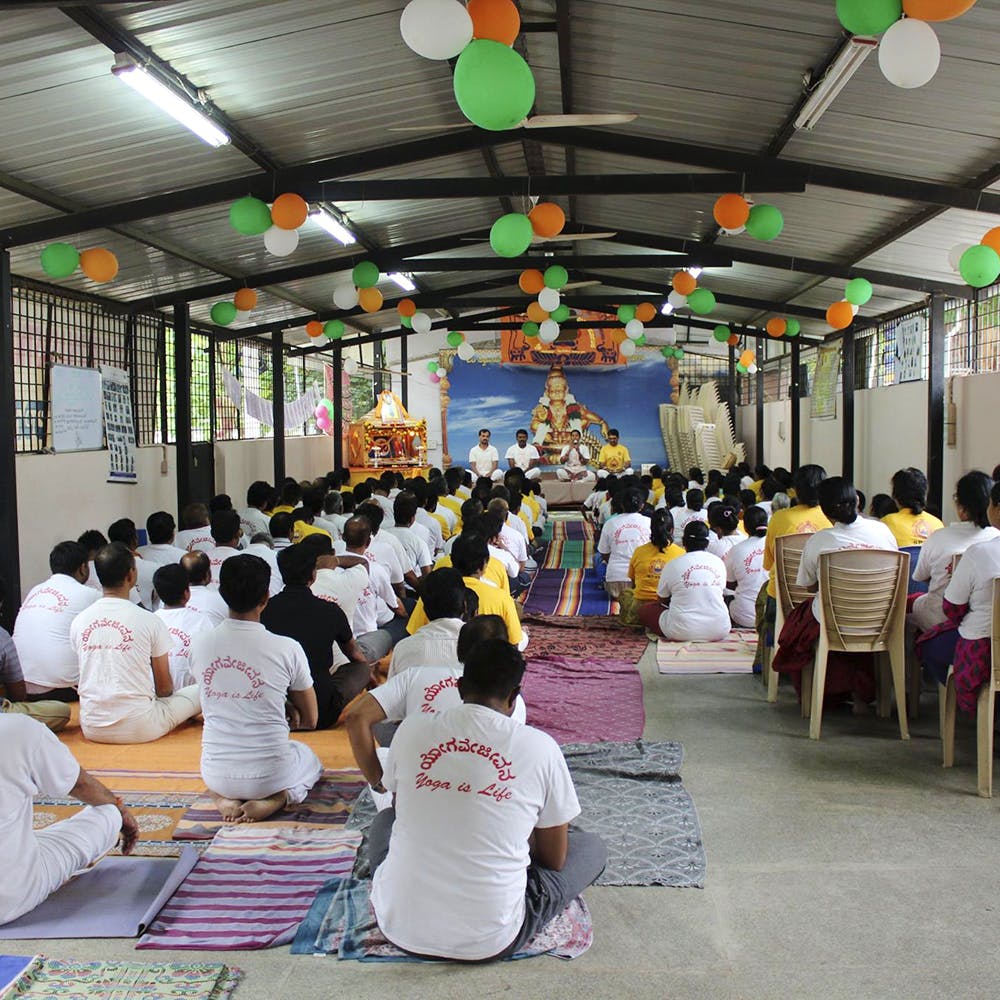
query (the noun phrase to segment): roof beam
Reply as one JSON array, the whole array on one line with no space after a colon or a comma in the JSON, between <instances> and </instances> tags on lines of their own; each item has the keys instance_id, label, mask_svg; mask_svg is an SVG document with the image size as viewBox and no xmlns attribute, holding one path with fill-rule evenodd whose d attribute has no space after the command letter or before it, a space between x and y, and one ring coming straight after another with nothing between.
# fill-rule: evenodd
<instances>
[{"instance_id":1,"label":"roof beam","mask_svg":"<svg viewBox=\"0 0 1000 1000\"><path fill-rule=\"evenodd\" d=\"M677 269L696 265L722 268L732 266L727 255L718 251L707 251L703 254L639 253L635 254L586 254L531 256L504 258L493 256L457 257L425 257L397 256L387 253L382 256L394 269L414 273L482 271L521 271L534 268L543 270L552 265L559 264L571 269L587 265L614 269L653 268Z\"/></svg>"}]
</instances>

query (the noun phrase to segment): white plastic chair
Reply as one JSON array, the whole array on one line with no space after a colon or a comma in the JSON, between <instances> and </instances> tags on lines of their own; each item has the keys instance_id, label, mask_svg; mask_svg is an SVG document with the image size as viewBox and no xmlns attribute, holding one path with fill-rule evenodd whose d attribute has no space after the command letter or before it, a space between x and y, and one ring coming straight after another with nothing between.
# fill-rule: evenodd
<instances>
[{"instance_id":1,"label":"white plastic chair","mask_svg":"<svg viewBox=\"0 0 1000 1000\"><path fill-rule=\"evenodd\" d=\"M811 537L810 533L797 533L776 537L775 542L775 572L776 612L774 630L774 648L776 649L784 621L798 603L811 597L809 592L795 583L803 549L807 541ZM772 650L765 658L763 670L767 687L767 701L774 704L777 700L779 675L771 668Z\"/></svg>"}]
</instances>

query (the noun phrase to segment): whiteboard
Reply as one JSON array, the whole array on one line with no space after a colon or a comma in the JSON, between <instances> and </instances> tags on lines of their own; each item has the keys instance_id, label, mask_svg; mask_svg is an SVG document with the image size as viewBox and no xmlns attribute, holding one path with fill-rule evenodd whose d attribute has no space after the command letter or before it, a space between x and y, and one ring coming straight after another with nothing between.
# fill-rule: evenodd
<instances>
[{"instance_id":1,"label":"whiteboard","mask_svg":"<svg viewBox=\"0 0 1000 1000\"><path fill-rule=\"evenodd\" d=\"M100 371L96 369L53 365L50 372L50 393L52 412L52 447L55 452L65 452L99 450L103 449L102 384Z\"/></svg>"}]
</instances>

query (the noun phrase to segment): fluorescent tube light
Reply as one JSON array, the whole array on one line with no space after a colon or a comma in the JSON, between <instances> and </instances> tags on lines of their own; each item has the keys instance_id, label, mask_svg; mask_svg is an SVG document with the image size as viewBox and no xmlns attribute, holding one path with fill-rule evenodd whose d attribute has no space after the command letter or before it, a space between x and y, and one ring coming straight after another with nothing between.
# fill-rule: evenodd
<instances>
[{"instance_id":1,"label":"fluorescent tube light","mask_svg":"<svg viewBox=\"0 0 1000 1000\"><path fill-rule=\"evenodd\" d=\"M660 311L662 315L666 316L670 316L674 312L674 308L673 304L668 301L662 306Z\"/></svg>"},{"instance_id":2,"label":"fluorescent tube light","mask_svg":"<svg viewBox=\"0 0 1000 1000\"><path fill-rule=\"evenodd\" d=\"M856 36L851 38L829 67L820 81L815 85L794 121L794 129L812 130L822 116L868 57L879 46L878 38L863 36Z\"/></svg>"},{"instance_id":3,"label":"fluorescent tube light","mask_svg":"<svg viewBox=\"0 0 1000 1000\"><path fill-rule=\"evenodd\" d=\"M687 269L689 274L696 279L703 273L703 269L699 266L695 266Z\"/></svg>"},{"instance_id":4,"label":"fluorescent tube light","mask_svg":"<svg viewBox=\"0 0 1000 1000\"><path fill-rule=\"evenodd\" d=\"M230 137L208 117L195 107L193 103L161 82L126 55L118 55L112 72L117 78L174 118L208 144L216 148L230 143Z\"/></svg>"},{"instance_id":5,"label":"fluorescent tube light","mask_svg":"<svg viewBox=\"0 0 1000 1000\"><path fill-rule=\"evenodd\" d=\"M357 240L353 234L326 210L321 208L310 214L311 220L319 226L345 246L355 244Z\"/></svg>"},{"instance_id":6,"label":"fluorescent tube light","mask_svg":"<svg viewBox=\"0 0 1000 1000\"><path fill-rule=\"evenodd\" d=\"M400 273L391 273L387 276L404 291L411 292L416 290L416 285L407 275Z\"/></svg>"}]
</instances>

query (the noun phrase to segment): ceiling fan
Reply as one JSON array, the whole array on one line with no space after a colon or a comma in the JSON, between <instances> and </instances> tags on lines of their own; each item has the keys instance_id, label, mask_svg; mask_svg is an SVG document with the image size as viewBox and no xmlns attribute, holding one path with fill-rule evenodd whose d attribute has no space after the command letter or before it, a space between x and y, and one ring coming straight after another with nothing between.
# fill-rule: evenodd
<instances>
[{"instance_id":1,"label":"ceiling fan","mask_svg":"<svg viewBox=\"0 0 1000 1000\"><path fill-rule=\"evenodd\" d=\"M598 113L594 114L572 114L538 115L527 118L514 127L527 129L573 127L588 127L627 124L635 120L639 116L634 113ZM402 132L429 132L446 129L468 128L473 127L471 122L439 126L389 126L387 131Z\"/></svg>"},{"instance_id":2,"label":"ceiling fan","mask_svg":"<svg viewBox=\"0 0 1000 1000\"><path fill-rule=\"evenodd\" d=\"M535 236L532 240L532 245L548 244L572 241L598 240L611 239L617 236L617 232L608 231L606 232L580 233L578 234L561 234L554 237L543 237Z\"/></svg>"}]
</instances>

